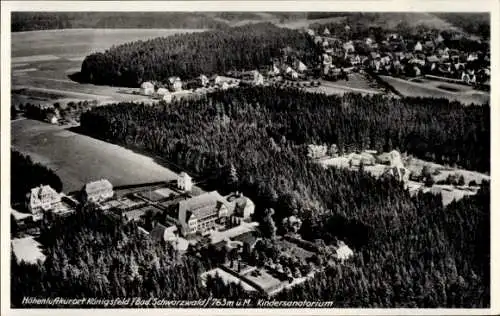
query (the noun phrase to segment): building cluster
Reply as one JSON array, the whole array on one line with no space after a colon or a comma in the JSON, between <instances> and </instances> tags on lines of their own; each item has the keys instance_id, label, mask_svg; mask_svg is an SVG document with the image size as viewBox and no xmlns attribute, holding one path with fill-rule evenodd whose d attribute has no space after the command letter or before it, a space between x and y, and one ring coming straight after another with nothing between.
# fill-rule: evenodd
<instances>
[{"instance_id":1,"label":"building cluster","mask_svg":"<svg viewBox=\"0 0 500 316\"><path fill-rule=\"evenodd\" d=\"M50 219L59 216L63 216L73 213L77 208L78 204L92 204L97 208L115 217L119 217L127 221L136 221L143 231L153 238L160 236L162 240L181 242L198 238L198 236L215 234L219 231L239 226L250 221L255 209L255 204L241 193L237 192L224 197L216 191L204 192L194 186L193 180L187 173L181 172L174 184L140 185L137 190L123 194L117 193L110 182L105 179L90 182L84 185L78 194L70 196L57 192L48 185L42 185L34 188L28 193L25 206L26 212L12 210L13 217L20 227L29 226L35 226L42 220L46 218ZM152 214L152 223L146 224L146 218L148 214ZM149 229L143 228L149 225Z\"/></svg>"},{"instance_id":2,"label":"building cluster","mask_svg":"<svg viewBox=\"0 0 500 316\"><path fill-rule=\"evenodd\" d=\"M349 67L369 69L376 73L391 75L400 75L410 77L432 75L468 84L488 83L490 76L490 51L481 51L468 52L461 50L448 48L445 43L446 42L440 34L429 32L414 38L405 38L397 33L388 32L383 39L376 40L373 35L362 39L349 38L349 26L345 26L347 31L342 37L334 37L327 28L318 34L310 28L307 32L322 50L322 74L326 75Z\"/></svg>"},{"instance_id":3,"label":"building cluster","mask_svg":"<svg viewBox=\"0 0 500 316\"><path fill-rule=\"evenodd\" d=\"M41 185L31 189L27 195L26 204L26 208L30 213L30 219L35 222L42 220L46 215L59 216L65 216L72 213L77 202L73 199L64 195L64 194L58 192L48 185ZM25 215L24 220L29 219Z\"/></svg>"},{"instance_id":4,"label":"building cluster","mask_svg":"<svg viewBox=\"0 0 500 316\"><path fill-rule=\"evenodd\" d=\"M244 74L244 78L229 77L216 75L209 77L203 74L194 79L183 82L179 77L170 77L165 84L160 82L151 81L143 82L141 85L140 94L162 100L168 103L185 98L204 94L220 90L225 90L239 86L240 83L259 85L263 84L263 76L257 71L251 71Z\"/></svg>"}]
</instances>

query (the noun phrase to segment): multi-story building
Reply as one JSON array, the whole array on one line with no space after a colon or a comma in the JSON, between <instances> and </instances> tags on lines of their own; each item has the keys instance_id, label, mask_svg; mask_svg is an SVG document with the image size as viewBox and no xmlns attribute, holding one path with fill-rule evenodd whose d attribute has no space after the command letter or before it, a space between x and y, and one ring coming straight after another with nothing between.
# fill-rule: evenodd
<instances>
[{"instance_id":1,"label":"multi-story building","mask_svg":"<svg viewBox=\"0 0 500 316\"><path fill-rule=\"evenodd\" d=\"M224 224L226 219L229 215L231 207L227 201L216 191L211 191L179 202L176 206L178 214L178 221L181 227L181 233L184 235L192 235L196 233L204 234L220 225Z\"/></svg>"},{"instance_id":2,"label":"multi-story building","mask_svg":"<svg viewBox=\"0 0 500 316\"><path fill-rule=\"evenodd\" d=\"M48 185L43 185L31 189L30 193L28 194L27 205L28 210L33 214L33 220L35 221L43 219L43 213L52 209L56 206L61 202L61 195Z\"/></svg>"},{"instance_id":3,"label":"multi-story building","mask_svg":"<svg viewBox=\"0 0 500 316\"><path fill-rule=\"evenodd\" d=\"M112 184L106 179L101 179L101 180L90 182L85 185L82 190L82 201L87 202L89 201L94 202L98 202L103 201L110 198L114 196L113 188Z\"/></svg>"}]
</instances>

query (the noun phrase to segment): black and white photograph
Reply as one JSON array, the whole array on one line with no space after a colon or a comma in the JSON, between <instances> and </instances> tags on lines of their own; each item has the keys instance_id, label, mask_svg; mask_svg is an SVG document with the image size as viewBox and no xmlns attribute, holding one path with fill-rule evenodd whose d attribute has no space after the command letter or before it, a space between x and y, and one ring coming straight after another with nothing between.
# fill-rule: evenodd
<instances>
[{"instance_id":1,"label":"black and white photograph","mask_svg":"<svg viewBox=\"0 0 500 316\"><path fill-rule=\"evenodd\" d=\"M2 6L2 47L2 280L9 295L1 304L10 311L51 310L101 309L198 310L197 314L220 310L272 310L279 314L292 310L379 309L458 309L489 314L493 308L492 211L491 194L492 120L492 60L494 56L492 7L481 1L485 10L453 11L453 5L429 11L392 10L383 5L367 11L348 10L332 1L329 9L295 11L277 1L271 10L229 10L213 1L206 11L202 5L181 11L137 5L123 12L119 5L65 10L53 6Z\"/></svg>"}]
</instances>

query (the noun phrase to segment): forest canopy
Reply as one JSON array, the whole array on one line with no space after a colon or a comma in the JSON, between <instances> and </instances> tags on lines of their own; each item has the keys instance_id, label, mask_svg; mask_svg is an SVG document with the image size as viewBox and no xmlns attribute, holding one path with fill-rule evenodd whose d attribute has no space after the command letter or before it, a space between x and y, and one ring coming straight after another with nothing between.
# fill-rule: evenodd
<instances>
[{"instance_id":1,"label":"forest canopy","mask_svg":"<svg viewBox=\"0 0 500 316\"><path fill-rule=\"evenodd\" d=\"M271 65L272 59L282 55L281 50L286 47L291 47L305 62L317 60L312 40L305 34L295 30L277 27L269 22L200 33L178 34L169 37L157 38L145 41L139 41L116 46L103 53L97 53L87 56L82 64L81 71L82 80L96 84L137 87L144 81L152 80L165 82L170 76L177 76L183 79L190 79L202 74L208 75L225 73L232 70L248 70L257 69L264 65Z\"/></svg>"},{"instance_id":2,"label":"forest canopy","mask_svg":"<svg viewBox=\"0 0 500 316\"><path fill-rule=\"evenodd\" d=\"M11 150L11 175L10 180L11 178L11 203L20 203L24 202L26 196L30 191L31 189L40 185L49 185L58 192L61 192L63 186L61 181L54 171L38 163L33 162L31 158L15 150Z\"/></svg>"},{"instance_id":3,"label":"forest canopy","mask_svg":"<svg viewBox=\"0 0 500 316\"><path fill-rule=\"evenodd\" d=\"M486 307L490 305L489 282L489 255L490 191L488 183L483 183L479 193L443 207L441 195L419 194L412 197L402 184L390 179L377 180L365 172L323 167L307 159L305 145L310 143L337 142L345 151L371 147L387 149L398 147L410 153L454 161L480 168L478 160L488 161L489 153L489 107L464 107L446 100L424 99L388 99L384 97L355 95L329 96L268 87L239 89L215 93L196 101L189 100L152 106L124 103L95 108L81 115L81 130L95 137L120 144L132 149L140 149L173 162L206 184L222 191L240 190L257 205L255 220L260 221L266 242L273 244L275 230L266 233L265 224L273 213L274 223L281 223L283 218L295 214L304 220L299 232L306 241L323 240L328 246L341 239L354 250L354 257L344 265L318 261L325 269L303 284L278 294L279 300L333 300L338 307ZM83 210L63 224L52 226L60 232L55 235L49 228L40 238L48 248L46 262L34 265L12 263L15 277L12 282L14 300L51 288L50 295L95 296L159 296L169 299L196 299L209 296L242 297L241 289L237 286L227 287L212 279L206 289L200 285L198 275L210 267L209 256L179 256L166 245L155 245L139 236L136 227L104 219L102 214ZM448 152L437 151L448 143ZM466 150L482 154L467 155Z\"/></svg>"}]
</instances>

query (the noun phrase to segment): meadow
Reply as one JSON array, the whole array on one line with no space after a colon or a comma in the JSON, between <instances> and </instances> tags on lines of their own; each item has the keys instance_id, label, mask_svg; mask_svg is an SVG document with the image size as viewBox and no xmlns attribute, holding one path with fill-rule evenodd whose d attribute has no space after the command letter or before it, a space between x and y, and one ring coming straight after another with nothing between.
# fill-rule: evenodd
<instances>
[{"instance_id":1,"label":"meadow","mask_svg":"<svg viewBox=\"0 0 500 316\"><path fill-rule=\"evenodd\" d=\"M63 29L12 33L11 53L12 83L11 90L18 90L23 89L24 93L12 92L11 100L15 105L22 102L51 103L65 99L84 100L96 100L100 101L111 100L123 101L128 100L139 100L138 96L121 94L117 87L104 87L87 84L80 84L71 80L70 76L80 71L82 61L90 53L104 51L112 46L139 40L145 40L156 37L169 36L181 33L205 31L201 29L196 30L192 29ZM44 91L57 96L45 100L34 97Z\"/></svg>"},{"instance_id":2,"label":"meadow","mask_svg":"<svg viewBox=\"0 0 500 316\"><path fill-rule=\"evenodd\" d=\"M105 142L67 130L60 126L51 125L47 123L26 119L11 122L11 141L13 149L29 155L33 160L53 169L63 182L63 192L79 191L85 183L102 178L107 178L114 186L157 181L167 181L176 179L176 174L170 170L158 164L151 158L136 153L119 146Z\"/></svg>"},{"instance_id":3,"label":"meadow","mask_svg":"<svg viewBox=\"0 0 500 316\"><path fill-rule=\"evenodd\" d=\"M490 94L486 92L475 90L467 86L449 83L427 80L424 79L419 82L411 81L389 76L380 76L382 80L391 85L404 96L411 97L426 97L445 98L451 101L458 101L465 104L481 104L488 103L490 99Z\"/></svg>"}]
</instances>

